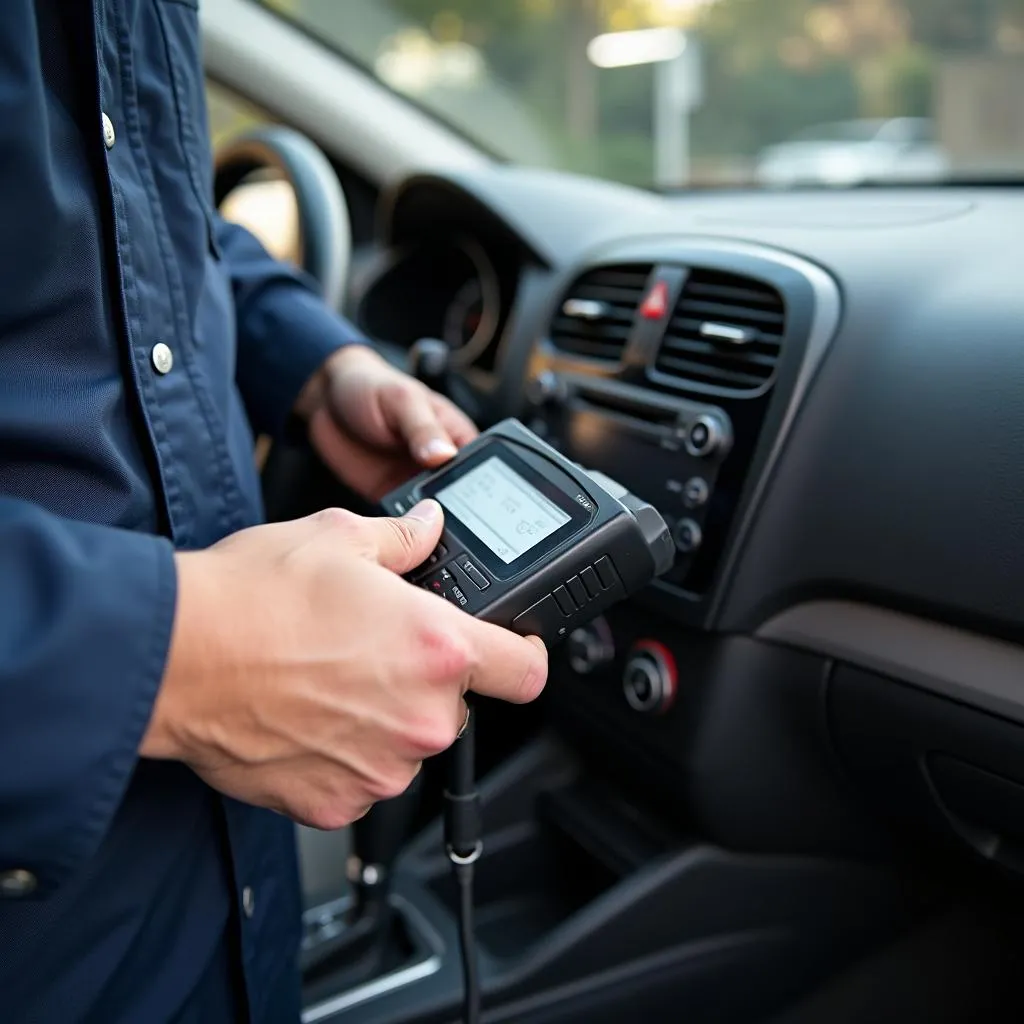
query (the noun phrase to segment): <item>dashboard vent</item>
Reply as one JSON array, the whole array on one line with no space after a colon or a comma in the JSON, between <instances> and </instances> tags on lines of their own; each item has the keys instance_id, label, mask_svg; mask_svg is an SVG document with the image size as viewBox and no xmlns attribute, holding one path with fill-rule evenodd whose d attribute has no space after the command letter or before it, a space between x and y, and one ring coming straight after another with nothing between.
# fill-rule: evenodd
<instances>
[{"instance_id":1,"label":"dashboard vent","mask_svg":"<svg viewBox=\"0 0 1024 1024\"><path fill-rule=\"evenodd\" d=\"M696 270L690 274L666 331L654 368L664 375L690 382L715 386L738 392L758 390L772 379L779 358L785 323L785 304L776 288L752 279L718 271Z\"/></svg>"},{"instance_id":2,"label":"dashboard vent","mask_svg":"<svg viewBox=\"0 0 1024 1024\"><path fill-rule=\"evenodd\" d=\"M602 267L588 272L578 279L568 291L551 324L550 339L555 348L572 354L605 361L619 361L632 331L636 313L645 293L652 266L647 264Z\"/></svg>"}]
</instances>

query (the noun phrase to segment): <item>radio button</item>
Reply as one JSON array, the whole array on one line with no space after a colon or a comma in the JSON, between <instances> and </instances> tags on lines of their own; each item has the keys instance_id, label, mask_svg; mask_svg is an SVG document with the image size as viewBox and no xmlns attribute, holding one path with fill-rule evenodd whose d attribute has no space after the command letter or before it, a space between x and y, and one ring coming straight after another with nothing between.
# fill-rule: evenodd
<instances>
[{"instance_id":1,"label":"radio button","mask_svg":"<svg viewBox=\"0 0 1024 1024\"><path fill-rule=\"evenodd\" d=\"M697 509L705 505L709 497L709 487L706 481L700 477L694 477L687 481L683 488L683 502L688 509Z\"/></svg>"},{"instance_id":2,"label":"radio button","mask_svg":"<svg viewBox=\"0 0 1024 1024\"><path fill-rule=\"evenodd\" d=\"M678 551L683 554L690 554L696 551L701 546L703 539L701 527L693 519L683 519L678 522L674 530L674 539Z\"/></svg>"},{"instance_id":3,"label":"radio button","mask_svg":"<svg viewBox=\"0 0 1024 1024\"><path fill-rule=\"evenodd\" d=\"M468 600L462 590L457 585L453 585L450 590L447 596L450 601L464 608L468 604Z\"/></svg>"},{"instance_id":4,"label":"radio button","mask_svg":"<svg viewBox=\"0 0 1024 1024\"><path fill-rule=\"evenodd\" d=\"M695 453L702 453L707 449L711 436L711 432L705 421L698 421L693 427L689 433L689 443L691 450Z\"/></svg>"},{"instance_id":5,"label":"radio button","mask_svg":"<svg viewBox=\"0 0 1024 1024\"><path fill-rule=\"evenodd\" d=\"M468 557L465 557L457 563L459 567L476 587L480 590L485 590L490 586L490 582L486 577Z\"/></svg>"},{"instance_id":6,"label":"radio button","mask_svg":"<svg viewBox=\"0 0 1024 1024\"><path fill-rule=\"evenodd\" d=\"M576 609L568 592L564 586L558 586L553 592L553 597L558 607L564 616L571 616L576 610Z\"/></svg>"},{"instance_id":7,"label":"radio button","mask_svg":"<svg viewBox=\"0 0 1024 1024\"><path fill-rule=\"evenodd\" d=\"M612 562L608 556L603 556L595 562L594 569L604 589L610 589L615 585L616 577L615 571Z\"/></svg>"},{"instance_id":8,"label":"radio button","mask_svg":"<svg viewBox=\"0 0 1024 1024\"><path fill-rule=\"evenodd\" d=\"M591 598L595 598L599 596L601 588L597 575L593 567L587 567L581 571L580 578L587 592Z\"/></svg>"},{"instance_id":9,"label":"radio button","mask_svg":"<svg viewBox=\"0 0 1024 1024\"><path fill-rule=\"evenodd\" d=\"M580 608L584 607L589 601L586 591L579 577L575 576L565 582L570 594L576 605Z\"/></svg>"}]
</instances>

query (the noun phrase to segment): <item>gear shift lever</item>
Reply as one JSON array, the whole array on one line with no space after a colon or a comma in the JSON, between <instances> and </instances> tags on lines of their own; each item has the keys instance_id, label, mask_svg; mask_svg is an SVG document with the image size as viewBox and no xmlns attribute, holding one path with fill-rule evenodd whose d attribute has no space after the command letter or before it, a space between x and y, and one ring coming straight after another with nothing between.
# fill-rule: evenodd
<instances>
[{"instance_id":1,"label":"gear shift lever","mask_svg":"<svg viewBox=\"0 0 1024 1024\"><path fill-rule=\"evenodd\" d=\"M419 777L400 797L377 804L361 819L351 826L352 852L346 866L346 873L352 886L353 898L342 929L332 929L332 934L303 952L301 966L307 978L314 974L321 976L327 972L344 972L348 984L355 984L373 977L387 969L388 956L395 939L391 904L389 898L393 868L412 826L418 805Z\"/></svg>"},{"instance_id":2,"label":"gear shift lever","mask_svg":"<svg viewBox=\"0 0 1024 1024\"><path fill-rule=\"evenodd\" d=\"M418 776L407 791L399 797L376 804L365 816L352 825L353 852L347 866L347 875L354 888L354 918L373 917L382 923L389 910L388 897L394 864L408 835L416 811L419 781Z\"/></svg>"}]
</instances>

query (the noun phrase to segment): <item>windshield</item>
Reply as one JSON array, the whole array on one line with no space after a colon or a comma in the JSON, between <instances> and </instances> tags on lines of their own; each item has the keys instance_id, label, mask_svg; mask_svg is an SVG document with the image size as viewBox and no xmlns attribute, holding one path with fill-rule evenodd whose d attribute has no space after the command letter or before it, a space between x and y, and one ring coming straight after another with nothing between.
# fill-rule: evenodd
<instances>
[{"instance_id":1,"label":"windshield","mask_svg":"<svg viewBox=\"0 0 1024 1024\"><path fill-rule=\"evenodd\" d=\"M492 152L513 162L574 170L644 186L864 184L1024 176L1024 0L380 0L263 0Z\"/></svg>"}]
</instances>

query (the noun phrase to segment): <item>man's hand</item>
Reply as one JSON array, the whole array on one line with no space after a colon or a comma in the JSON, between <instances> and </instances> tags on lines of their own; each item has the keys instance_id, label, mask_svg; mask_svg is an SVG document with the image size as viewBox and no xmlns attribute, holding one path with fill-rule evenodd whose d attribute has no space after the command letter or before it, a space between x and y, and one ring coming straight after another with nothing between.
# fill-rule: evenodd
<instances>
[{"instance_id":1,"label":"man's hand","mask_svg":"<svg viewBox=\"0 0 1024 1024\"><path fill-rule=\"evenodd\" d=\"M336 352L300 396L296 411L308 421L310 440L326 464L352 489L369 499L379 499L421 469L440 465L477 435L476 427L456 406L411 377L394 368L372 350L362 345L351 345Z\"/></svg>"},{"instance_id":2,"label":"man's hand","mask_svg":"<svg viewBox=\"0 0 1024 1024\"><path fill-rule=\"evenodd\" d=\"M178 554L178 603L167 669L140 752L141 756L183 761L215 789L245 802L274 809L302 823L325 829L338 828L361 816L373 802L403 793L426 757L442 752L453 742L465 719L464 695L468 690L514 702L528 702L539 695L547 674L546 652L539 638L527 639L473 618L437 596L406 583L399 575L422 563L440 538L444 518L436 502L423 502L402 519L365 519L345 511L329 510L295 522L256 527L236 534L205 551Z\"/></svg>"}]
</instances>

